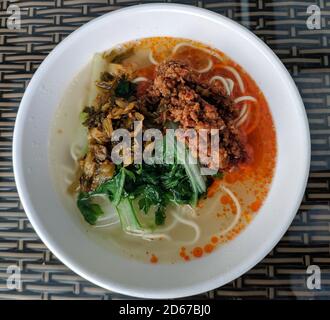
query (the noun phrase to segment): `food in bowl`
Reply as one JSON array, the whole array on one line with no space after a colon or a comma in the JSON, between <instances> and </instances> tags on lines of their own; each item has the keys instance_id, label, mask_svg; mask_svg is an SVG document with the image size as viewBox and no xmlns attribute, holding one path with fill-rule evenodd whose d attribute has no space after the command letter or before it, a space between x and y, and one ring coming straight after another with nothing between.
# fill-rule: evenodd
<instances>
[{"instance_id":1,"label":"food in bowl","mask_svg":"<svg viewBox=\"0 0 330 320\"><path fill-rule=\"evenodd\" d=\"M67 151L71 158L65 172L69 172L67 182L67 188L86 223L91 226L91 232L118 244L124 252L137 259L154 263L173 263L179 261L188 261L208 254L239 234L257 213L266 197L272 180L276 157L276 136L273 121L266 100L254 81L241 67L220 51L188 39L157 37L128 42L108 51L95 54L92 61L84 97L81 102L73 101L71 92L63 99L79 105L81 115L71 119L72 124L79 122L75 137L67 137L72 140L71 148ZM59 115L55 121L52 140L64 139L61 117L66 112L66 108L59 108ZM79 77L73 81L79 87Z\"/></svg>"}]
</instances>

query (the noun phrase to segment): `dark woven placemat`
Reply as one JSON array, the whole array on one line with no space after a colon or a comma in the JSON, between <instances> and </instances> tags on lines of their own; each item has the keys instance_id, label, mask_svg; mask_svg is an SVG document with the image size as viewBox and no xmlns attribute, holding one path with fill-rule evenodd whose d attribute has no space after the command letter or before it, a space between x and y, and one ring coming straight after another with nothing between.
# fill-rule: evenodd
<instances>
[{"instance_id":1,"label":"dark woven placemat","mask_svg":"<svg viewBox=\"0 0 330 320\"><path fill-rule=\"evenodd\" d=\"M312 159L311 172L307 190L301 207L291 227L276 248L259 264L245 275L229 284L216 290L197 296L198 298L245 299L256 298L261 299L330 299L330 257L329 253L330 231L330 201L329 179L330 149L329 145L330 123L330 69L329 64L330 2L323 0L317 1L321 11L321 30L309 30L306 25L308 1L208 1L179 1L213 10L237 21L250 29L273 49L290 71L299 89L304 101L309 119L312 138ZM25 215L19 200L14 181L12 162L12 139L15 117L27 83L39 65L51 50L65 37L80 26L98 16L121 7L153 1L101 0L53 0L17 1L0 0L0 94L0 298L9 299L117 299L123 297L95 286L76 275L61 263L45 246L38 238ZM321 268L321 290L309 290L306 285L306 268L313 263ZM7 267L14 264L21 268L22 290L18 291L7 289ZM12 4L18 5L21 12L22 25L20 31L7 29L8 7Z\"/></svg>"}]
</instances>

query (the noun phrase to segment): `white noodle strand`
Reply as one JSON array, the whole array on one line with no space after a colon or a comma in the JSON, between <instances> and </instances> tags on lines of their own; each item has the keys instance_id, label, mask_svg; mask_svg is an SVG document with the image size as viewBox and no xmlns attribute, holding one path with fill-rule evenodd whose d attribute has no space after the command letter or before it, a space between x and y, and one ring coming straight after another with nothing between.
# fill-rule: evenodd
<instances>
[{"instance_id":1,"label":"white noodle strand","mask_svg":"<svg viewBox=\"0 0 330 320\"><path fill-rule=\"evenodd\" d=\"M244 103L242 108L241 109L240 113L236 119L235 120L236 126L240 126L246 119L248 114L248 107L246 103Z\"/></svg>"},{"instance_id":2,"label":"white noodle strand","mask_svg":"<svg viewBox=\"0 0 330 320\"><path fill-rule=\"evenodd\" d=\"M210 84L215 81L217 80L221 81L221 82L223 85L227 93L227 95L230 95L231 93L231 91L227 81L224 77L217 75L215 76L213 76L210 80Z\"/></svg>"},{"instance_id":3,"label":"white noodle strand","mask_svg":"<svg viewBox=\"0 0 330 320\"><path fill-rule=\"evenodd\" d=\"M244 103L243 108L242 106L240 114L237 118L237 120L239 120L247 113L248 107L246 103Z\"/></svg>"},{"instance_id":4,"label":"white noodle strand","mask_svg":"<svg viewBox=\"0 0 330 320\"><path fill-rule=\"evenodd\" d=\"M233 80L229 78L225 78L228 84L230 93L231 94L234 88L234 81Z\"/></svg>"},{"instance_id":5,"label":"white noodle strand","mask_svg":"<svg viewBox=\"0 0 330 320\"><path fill-rule=\"evenodd\" d=\"M169 241L173 239L169 236L165 234L160 233L154 234L150 233L152 234L145 234L142 238L146 240L151 240L149 241L160 239L158 240L162 240L164 239Z\"/></svg>"},{"instance_id":6,"label":"white noodle strand","mask_svg":"<svg viewBox=\"0 0 330 320\"><path fill-rule=\"evenodd\" d=\"M247 106L246 108L246 112L244 114L243 111L241 115L238 119L236 123L236 126L239 127L246 121L249 113L247 110Z\"/></svg>"},{"instance_id":7,"label":"white noodle strand","mask_svg":"<svg viewBox=\"0 0 330 320\"><path fill-rule=\"evenodd\" d=\"M173 239L169 236L165 234L161 233L153 233L149 231L143 230L125 230L126 233L133 236L141 237L142 239L152 241L152 240L161 239L171 240Z\"/></svg>"},{"instance_id":8,"label":"white noodle strand","mask_svg":"<svg viewBox=\"0 0 330 320\"><path fill-rule=\"evenodd\" d=\"M175 228L178 223L179 222L175 219L174 218L173 223L166 227L160 228L157 229L161 232L167 232Z\"/></svg>"},{"instance_id":9,"label":"white noodle strand","mask_svg":"<svg viewBox=\"0 0 330 320\"><path fill-rule=\"evenodd\" d=\"M223 236L227 234L229 232L236 226L239 221L241 217L241 208L240 204L238 200L231 190L230 190L224 186L221 186L221 187L232 199L236 207L236 212L234 220L231 223L226 229L221 232L220 232L219 236Z\"/></svg>"},{"instance_id":10,"label":"white noodle strand","mask_svg":"<svg viewBox=\"0 0 330 320\"><path fill-rule=\"evenodd\" d=\"M240 126L247 120L249 112L248 107L246 103L245 102L238 117L237 116L236 122L236 126L238 127ZM244 101L258 102L257 101L254 97L250 96L243 96L236 98L234 101L235 104Z\"/></svg>"},{"instance_id":11,"label":"white noodle strand","mask_svg":"<svg viewBox=\"0 0 330 320\"><path fill-rule=\"evenodd\" d=\"M183 42L179 43L174 47L172 51L172 55L173 55L182 47L186 46L194 48L205 52L209 54L210 55L215 57L221 61L223 61L222 57L216 53L204 48L199 48L187 42Z\"/></svg>"},{"instance_id":12,"label":"white noodle strand","mask_svg":"<svg viewBox=\"0 0 330 320\"><path fill-rule=\"evenodd\" d=\"M101 224L97 224L92 227L96 228L103 228L112 226L117 224L121 221L117 220L119 221L114 221L107 223Z\"/></svg>"},{"instance_id":13,"label":"white noodle strand","mask_svg":"<svg viewBox=\"0 0 330 320\"><path fill-rule=\"evenodd\" d=\"M245 90L244 84L241 77L235 68L234 68L230 66L226 66L225 69L229 70L234 76L236 79L238 83L240 89L243 94Z\"/></svg>"},{"instance_id":14,"label":"white noodle strand","mask_svg":"<svg viewBox=\"0 0 330 320\"><path fill-rule=\"evenodd\" d=\"M247 119L249 113L247 104L245 102L238 117L237 116L236 122L236 126L238 127L242 125ZM234 100L234 104L241 103L239 102L246 101L257 102L257 101L254 97L250 96L242 96L240 97L239 97Z\"/></svg>"},{"instance_id":15,"label":"white noodle strand","mask_svg":"<svg viewBox=\"0 0 330 320\"><path fill-rule=\"evenodd\" d=\"M132 83L136 83L145 81L149 81L150 80L145 77L138 77L136 78L131 81Z\"/></svg>"},{"instance_id":16,"label":"white noodle strand","mask_svg":"<svg viewBox=\"0 0 330 320\"><path fill-rule=\"evenodd\" d=\"M182 209L184 213L189 214L193 217L195 218L197 217L196 210L190 205L183 205L183 208Z\"/></svg>"},{"instance_id":17,"label":"white noodle strand","mask_svg":"<svg viewBox=\"0 0 330 320\"><path fill-rule=\"evenodd\" d=\"M71 145L70 150L70 154L72 158L75 162L79 160L81 156L81 148L82 150L81 146L80 146L76 143L75 143Z\"/></svg>"},{"instance_id":18,"label":"white noodle strand","mask_svg":"<svg viewBox=\"0 0 330 320\"><path fill-rule=\"evenodd\" d=\"M148 56L151 63L155 65L156 65L160 64L154 59L152 51L150 49L149 54L149 56Z\"/></svg>"},{"instance_id":19,"label":"white noodle strand","mask_svg":"<svg viewBox=\"0 0 330 320\"><path fill-rule=\"evenodd\" d=\"M75 176L75 173L73 169L65 166L63 169L64 173L64 182L69 185L71 185L73 180L74 180Z\"/></svg>"},{"instance_id":20,"label":"white noodle strand","mask_svg":"<svg viewBox=\"0 0 330 320\"><path fill-rule=\"evenodd\" d=\"M208 61L208 65L204 68L200 69L195 69L196 72L201 73L205 73L209 71L210 71L213 66L213 62L210 58Z\"/></svg>"},{"instance_id":21,"label":"white noodle strand","mask_svg":"<svg viewBox=\"0 0 330 320\"><path fill-rule=\"evenodd\" d=\"M199 240L200 236L200 230L199 226L195 222L185 219L179 215L174 212L173 211L173 216L180 222L183 224L185 224L192 227L195 231L195 236L193 240L188 242L184 242L185 244L190 245L194 244Z\"/></svg>"},{"instance_id":22,"label":"white noodle strand","mask_svg":"<svg viewBox=\"0 0 330 320\"><path fill-rule=\"evenodd\" d=\"M257 101L254 97L250 96L243 96L239 97L234 100L234 104L244 101L248 101L257 102Z\"/></svg>"}]
</instances>

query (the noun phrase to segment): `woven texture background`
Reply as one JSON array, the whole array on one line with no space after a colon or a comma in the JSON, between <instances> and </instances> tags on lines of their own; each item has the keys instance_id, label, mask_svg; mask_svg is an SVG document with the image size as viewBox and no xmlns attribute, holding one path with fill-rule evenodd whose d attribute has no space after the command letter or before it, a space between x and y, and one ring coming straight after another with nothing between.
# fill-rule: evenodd
<instances>
[{"instance_id":1,"label":"woven texture background","mask_svg":"<svg viewBox=\"0 0 330 320\"><path fill-rule=\"evenodd\" d=\"M330 196L329 183L330 169L330 70L329 63L330 43L330 2L325 0L317 1L322 13L321 30L308 30L306 26L306 8L316 1L220 1L206 0L204 1L179 1L213 10L235 20L250 29L270 46L283 62L293 76L303 98L309 119L312 138L312 167L307 190L303 202L291 227L276 248L258 265L242 277L225 286L196 297L201 298L236 299L330 299L330 208L329 204ZM123 296L99 288L76 275L61 263L46 247L39 239L29 222L20 203L15 186L12 163L12 140L15 117L26 86L36 69L51 50L69 34L83 24L105 13L122 7L151 1L105 0L66 0L12 1L0 0L0 204L0 299L117 299ZM306 286L306 268L313 263L322 269L322 290L308 290ZM21 267L23 284L21 291L8 290L6 285L8 265L14 265ZM21 10L22 25L20 31L10 30L6 27L8 15L6 11L10 4L18 4Z\"/></svg>"}]
</instances>

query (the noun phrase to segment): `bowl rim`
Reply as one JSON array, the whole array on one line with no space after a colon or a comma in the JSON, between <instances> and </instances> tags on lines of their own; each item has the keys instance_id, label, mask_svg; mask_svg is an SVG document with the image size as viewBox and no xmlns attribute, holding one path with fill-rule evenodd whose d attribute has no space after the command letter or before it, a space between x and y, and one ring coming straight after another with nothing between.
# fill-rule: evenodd
<instances>
[{"instance_id":1,"label":"bowl rim","mask_svg":"<svg viewBox=\"0 0 330 320\"><path fill-rule=\"evenodd\" d=\"M94 19L80 27L69 35L54 48L43 61L33 76L28 86L25 91L18 110L15 124L13 140L13 168L16 185L20 199L27 216L39 237L54 254L66 265L77 274L99 286L122 294L145 298L178 298L201 293L218 287L241 276L257 264L275 247L289 227L298 210L306 188L310 166L311 148L309 128L308 121L304 105L298 90L288 71L280 60L268 46L254 34L249 30L236 22L224 16L205 9L200 8L189 5L177 4L159 4L148 4L136 5L112 11ZM47 63L53 56L58 51L67 44L74 35L84 29L102 19L107 19L113 15L136 10L154 10L158 11L167 10L172 10L184 13L192 13L213 20L221 20L239 31L259 44L267 58L277 65L285 78L294 98L300 106L299 110L301 120L303 123L305 135L304 139L305 143L306 157L300 160L304 162L305 173L304 182L301 186L299 192L299 196L296 200L295 209L286 219L278 229L275 236L270 240L255 254L247 259L245 263L238 267L231 274L230 279L219 278L206 281L202 284L199 283L166 291L153 292L144 290L144 292L108 283L104 283L95 275L85 273L79 265L71 262L71 259L58 247L56 243L49 240L46 232L39 227L37 216L30 201L26 195L27 193L25 186L20 155L19 142L24 122L24 111L31 89L38 81L41 74L47 67Z\"/></svg>"}]
</instances>

